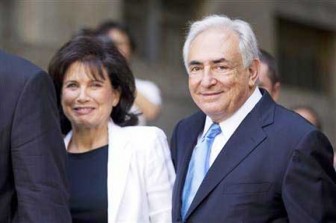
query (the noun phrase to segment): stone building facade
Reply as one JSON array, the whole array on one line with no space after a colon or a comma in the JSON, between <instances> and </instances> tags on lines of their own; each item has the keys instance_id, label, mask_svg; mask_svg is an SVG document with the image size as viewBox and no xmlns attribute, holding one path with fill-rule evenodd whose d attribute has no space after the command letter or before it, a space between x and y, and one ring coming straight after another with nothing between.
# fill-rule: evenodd
<instances>
[{"instance_id":1,"label":"stone building facade","mask_svg":"<svg viewBox=\"0 0 336 223\"><path fill-rule=\"evenodd\" d=\"M138 43L137 54L132 64L135 75L141 78L149 79L157 83L162 90L163 102L162 114L159 119L151 124L156 125L164 129L169 137L176 122L180 119L196 110L195 106L189 96L187 84L187 75L183 67L181 51L188 22L210 14L225 14L231 17L244 19L251 24L256 34L260 47L274 54L279 62L283 88L280 97L280 103L287 107L291 107L300 104L307 104L315 108L322 118L323 130L336 147L336 119L333 114L336 104L336 37L336 25L335 21L336 7L336 2L331 0L322 1L304 0L281 1L271 0L243 1L223 0L219 1L203 0L120 0L78 1L18 0L0 0L0 48L27 58L46 69L48 63L54 52L76 32L82 27L94 27L106 18L128 23Z\"/></svg>"}]
</instances>

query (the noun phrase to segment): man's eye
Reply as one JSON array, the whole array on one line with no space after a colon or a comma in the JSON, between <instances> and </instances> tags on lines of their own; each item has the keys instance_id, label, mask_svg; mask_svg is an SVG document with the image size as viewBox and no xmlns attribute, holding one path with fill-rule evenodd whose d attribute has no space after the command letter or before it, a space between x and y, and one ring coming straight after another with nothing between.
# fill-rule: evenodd
<instances>
[{"instance_id":1,"label":"man's eye","mask_svg":"<svg viewBox=\"0 0 336 223\"><path fill-rule=\"evenodd\" d=\"M219 65L217 66L215 66L215 70L220 71L227 71L228 69L228 67L227 66Z\"/></svg>"},{"instance_id":2,"label":"man's eye","mask_svg":"<svg viewBox=\"0 0 336 223\"><path fill-rule=\"evenodd\" d=\"M191 67L190 71L192 72L196 72L201 70L201 67L195 66L193 67Z\"/></svg>"}]
</instances>

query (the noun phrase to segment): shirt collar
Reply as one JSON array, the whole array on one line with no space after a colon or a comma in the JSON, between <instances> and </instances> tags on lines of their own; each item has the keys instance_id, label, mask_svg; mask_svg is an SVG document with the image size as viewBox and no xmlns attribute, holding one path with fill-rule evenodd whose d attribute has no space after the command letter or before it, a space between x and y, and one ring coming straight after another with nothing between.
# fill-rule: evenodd
<instances>
[{"instance_id":1,"label":"shirt collar","mask_svg":"<svg viewBox=\"0 0 336 223\"><path fill-rule=\"evenodd\" d=\"M231 136L236 129L247 115L252 110L262 97L262 95L258 87L257 86L252 94L245 102L232 116L220 123L219 124L221 128L222 132L221 134L224 134L228 136ZM202 135L202 138L204 135L209 129L213 122L209 116L206 116L205 126Z\"/></svg>"}]
</instances>

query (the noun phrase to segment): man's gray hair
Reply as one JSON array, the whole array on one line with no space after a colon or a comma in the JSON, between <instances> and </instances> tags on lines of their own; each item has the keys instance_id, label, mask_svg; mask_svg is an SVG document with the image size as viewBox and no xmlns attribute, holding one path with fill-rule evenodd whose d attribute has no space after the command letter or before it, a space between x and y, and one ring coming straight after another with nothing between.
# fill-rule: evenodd
<instances>
[{"instance_id":1,"label":"man's gray hair","mask_svg":"<svg viewBox=\"0 0 336 223\"><path fill-rule=\"evenodd\" d=\"M184 66L188 69L187 59L189 52L191 42L201 33L209 29L214 28L223 28L223 30L227 29L231 30L236 33L239 39L239 47L242 58L243 64L245 68L249 66L255 58L259 58L258 53L258 46L256 38L254 33L252 29L248 23L242 20L236 19L232 20L224 15L212 15L204 18L191 24L189 31L187 35L186 40L183 47L183 52Z\"/></svg>"}]
</instances>

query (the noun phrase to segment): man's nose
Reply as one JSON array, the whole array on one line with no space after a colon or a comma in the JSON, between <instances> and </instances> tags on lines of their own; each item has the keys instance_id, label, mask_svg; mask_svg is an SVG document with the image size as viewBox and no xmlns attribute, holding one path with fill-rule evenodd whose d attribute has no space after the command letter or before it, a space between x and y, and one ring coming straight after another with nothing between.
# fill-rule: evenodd
<instances>
[{"instance_id":1,"label":"man's nose","mask_svg":"<svg viewBox=\"0 0 336 223\"><path fill-rule=\"evenodd\" d=\"M205 67L204 70L201 81L201 84L206 87L209 86L210 86L216 83L216 79L213 72L212 71L211 67Z\"/></svg>"}]
</instances>

